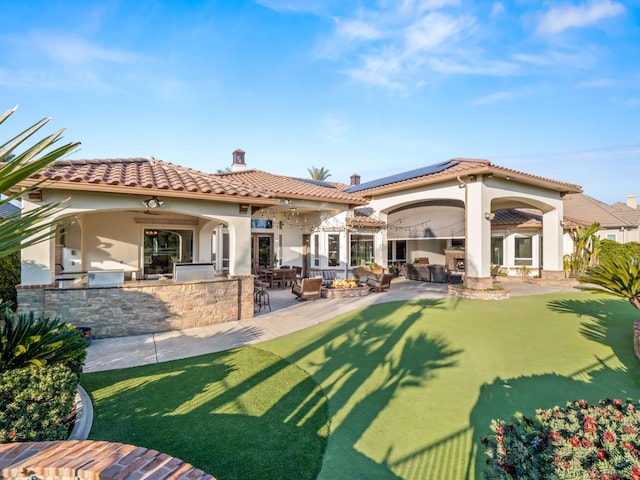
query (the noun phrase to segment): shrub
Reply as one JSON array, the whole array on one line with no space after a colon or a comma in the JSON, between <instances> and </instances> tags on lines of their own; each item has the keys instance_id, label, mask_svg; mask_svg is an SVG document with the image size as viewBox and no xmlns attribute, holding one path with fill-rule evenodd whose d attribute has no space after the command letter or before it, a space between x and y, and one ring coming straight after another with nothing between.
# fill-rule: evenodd
<instances>
[{"instance_id":1,"label":"shrub","mask_svg":"<svg viewBox=\"0 0 640 480\"><path fill-rule=\"evenodd\" d=\"M8 304L0 305L0 372L27 366L39 366L52 365L60 363L67 365L79 376L86 354L86 341L81 332L71 325L62 323L57 319L35 319L33 312L26 314L15 315L9 310Z\"/></svg>"},{"instance_id":2,"label":"shrub","mask_svg":"<svg viewBox=\"0 0 640 480\"><path fill-rule=\"evenodd\" d=\"M0 373L0 443L31 441L63 440L68 437L70 422L78 380L78 376L67 367L62 365L20 368Z\"/></svg>"},{"instance_id":3,"label":"shrub","mask_svg":"<svg viewBox=\"0 0 640 480\"><path fill-rule=\"evenodd\" d=\"M612 240L602 239L600 246L600 250L598 254L598 261L602 261L609 262L615 259L623 258L635 258L640 259L640 243L636 242L631 242L622 244Z\"/></svg>"},{"instance_id":4,"label":"shrub","mask_svg":"<svg viewBox=\"0 0 640 480\"><path fill-rule=\"evenodd\" d=\"M15 252L5 257L0 257L0 303L5 302L10 302L13 308L17 303L17 296L16 287L20 282L20 252Z\"/></svg>"},{"instance_id":5,"label":"shrub","mask_svg":"<svg viewBox=\"0 0 640 480\"><path fill-rule=\"evenodd\" d=\"M565 408L556 407L545 410L537 410L535 417L531 419L517 413L509 423L494 419L491 424L491 434L481 441L487 448L488 457L485 479L618 479L640 480L640 443L638 434L640 427L640 405L629 400L608 399L599 401L599 405L592 405L584 400L569 402Z\"/></svg>"}]
</instances>

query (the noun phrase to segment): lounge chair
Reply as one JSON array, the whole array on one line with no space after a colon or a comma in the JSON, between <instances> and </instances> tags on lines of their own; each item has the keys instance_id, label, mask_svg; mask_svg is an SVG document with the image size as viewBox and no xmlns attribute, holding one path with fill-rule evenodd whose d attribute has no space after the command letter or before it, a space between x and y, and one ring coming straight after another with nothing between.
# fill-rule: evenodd
<instances>
[{"instance_id":1,"label":"lounge chair","mask_svg":"<svg viewBox=\"0 0 640 480\"><path fill-rule=\"evenodd\" d=\"M314 278L304 278L299 282L295 283L292 288L292 292L299 300L303 300L319 298L321 295L323 277L316 277Z\"/></svg>"},{"instance_id":2,"label":"lounge chair","mask_svg":"<svg viewBox=\"0 0 640 480\"><path fill-rule=\"evenodd\" d=\"M386 291L390 288L390 284L393 277L393 274L383 274L385 273L379 275L379 276L375 278L369 277L367 280L366 285L369 286L369 289L378 292Z\"/></svg>"}]
</instances>

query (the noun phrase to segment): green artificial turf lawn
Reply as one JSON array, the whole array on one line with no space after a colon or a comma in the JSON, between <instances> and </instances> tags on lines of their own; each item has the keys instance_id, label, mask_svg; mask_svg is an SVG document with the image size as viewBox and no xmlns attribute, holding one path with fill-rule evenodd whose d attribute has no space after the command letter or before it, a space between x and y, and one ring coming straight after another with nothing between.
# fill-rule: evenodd
<instances>
[{"instance_id":1,"label":"green artificial turf lawn","mask_svg":"<svg viewBox=\"0 0 640 480\"><path fill-rule=\"evenodd\" d=\"M532 416L536 408L545 408L581 398L594 402L603 397L640 398L640 366L633 353L631 324L640 316L627 302L602 295L580 293L517 297L504 301L448 299L389 303L368 307L294 334L251 347L163 364L83 376L82 383L93 395L96 418L90 438L126 442L165 451L208 471L220 480L266 478L480 479L484 456L479 442L492 418L509 418L516 410Z\"/></svg>"}]
</instances>

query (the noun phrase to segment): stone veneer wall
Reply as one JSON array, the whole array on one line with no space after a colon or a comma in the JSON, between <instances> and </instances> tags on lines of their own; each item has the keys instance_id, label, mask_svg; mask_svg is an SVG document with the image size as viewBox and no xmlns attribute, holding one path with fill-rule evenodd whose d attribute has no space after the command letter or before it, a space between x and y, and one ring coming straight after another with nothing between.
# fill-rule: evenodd
<instances>
[{"instance_id":1,"label":"stone veneer wall","mask_svg":"<svg viewBox=\"0 0 640 480\"><path fill-rule=\"evenodd\" d=\"M232 278L193 282L158 281L154 282L132 282L116 287L56 288L52 286L18 286L18 311L33 311L37 316L61 319L74 325L91 327L95 338L115 337L159 332L211 325L253 318L253 276L244 276Z\"/></svg>"},{"instance_id":2,"label":"stone veneer wall","mask_svg":"<svg viewBox=\"0 0 640 480\"><path fill-rule=\"evenodd\" d=\"M459 284L449 284L448 289L449 296L450 295L462 298L485 300L504 300L508 298L509 294L507 290L501 288L497 289L471 289Z\"/></svg>"}]
</instances>

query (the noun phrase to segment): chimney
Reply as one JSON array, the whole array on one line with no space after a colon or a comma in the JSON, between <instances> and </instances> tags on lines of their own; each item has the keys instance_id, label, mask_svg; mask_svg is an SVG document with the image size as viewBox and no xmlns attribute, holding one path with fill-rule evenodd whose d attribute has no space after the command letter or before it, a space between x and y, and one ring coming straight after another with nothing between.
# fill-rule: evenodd
<instances>
[{"instance_id":1,"label":"chimney","mask_svg":"<svg viewBox=\"0 0 640 480\"><path fill-rule=\"evenodd\" d=\"M354 173L350 178L350 185L353 186L360 185L360 181L361 177L356 173Z\"/></svg>"},{"instance_id":2,"label":"chimney","mask_svg":"<svg viewBox=\"0 0 640 480\"><path fill-rule=\"evenodd\" d=\"M632 194L626 196L626 205L631 208L636 209L637 209L637 199L636 195Z\"/></svg>"},{"instance_id":3,"label":"chimney","mask_svg":"<svg viewBox=\"0 0 640 480\"><path fill-rule=\"evenodd\" d=\"M233 172L242 171L246 171L245 156L245 152L240 149L236 149L232 154L232 165L231 169Z\"/></svg>"}]
</instances>

